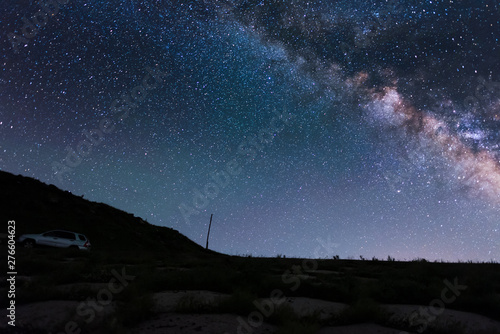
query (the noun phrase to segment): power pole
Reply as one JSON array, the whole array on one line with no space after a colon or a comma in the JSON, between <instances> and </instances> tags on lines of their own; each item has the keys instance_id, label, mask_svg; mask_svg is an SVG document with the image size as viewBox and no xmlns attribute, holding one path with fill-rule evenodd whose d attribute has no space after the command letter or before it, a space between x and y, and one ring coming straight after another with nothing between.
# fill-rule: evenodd
<instances>
[{"instance_id":1,"label":"power pole","mask_svg":"<svg viewBox=\"0 0 500 334\"><path fill-rule=\"evenodd\" d=\"M207 249L208 249L209 239L210 232L212 220L213 214L211 214L209 226L207 235L206 248Z\"/></svg>"}]
</instances>

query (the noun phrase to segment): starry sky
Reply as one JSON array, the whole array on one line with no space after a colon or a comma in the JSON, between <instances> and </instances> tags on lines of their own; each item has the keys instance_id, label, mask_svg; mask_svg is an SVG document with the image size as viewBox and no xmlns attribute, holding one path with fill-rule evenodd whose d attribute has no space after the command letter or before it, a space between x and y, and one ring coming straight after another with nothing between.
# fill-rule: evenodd
<instances>
[{"instance_id":1,"label":"starry sky","mask_svg":"<svg viewBox=\"0 0 500 334\"><path fill-rule=\"evenodd\" d=\"M348 257L448 260L500 261L500 3L490 0L386 1L382 0L300 1L264 0L147 1L3 0L0 9L0 170L30 176L95 201L107 203L155 224L174 228L204 246L210 215L214 213L209 247L222 253L253 256Z\"/></svg>"}]
</instances>

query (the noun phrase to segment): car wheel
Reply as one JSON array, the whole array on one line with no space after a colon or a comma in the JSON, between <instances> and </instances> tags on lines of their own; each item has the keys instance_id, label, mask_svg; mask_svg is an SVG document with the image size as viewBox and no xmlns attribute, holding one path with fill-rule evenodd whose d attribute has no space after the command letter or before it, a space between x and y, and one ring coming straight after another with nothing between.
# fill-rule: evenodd
<instances>
[{"instance_id":1,"label":"car wheel","mask_svg":"<svg viewBox=\"0 0 500 334\"><path fill-rule=\"evenodd\" d=\"M79 250L78 246L74 245L67 247L72 250Z\"/></svg>"},{"instance_id":2,"label":"car wheel","mask_svg":"<svg viewBox=\"0 0 500 334\"><path fill-rule=\"evenodd\" d=\"M23 244L25 248L34 248L35 244L35 242L33 240L29 239L27 240L25 240Z\"/></svg>"}]
</instances>

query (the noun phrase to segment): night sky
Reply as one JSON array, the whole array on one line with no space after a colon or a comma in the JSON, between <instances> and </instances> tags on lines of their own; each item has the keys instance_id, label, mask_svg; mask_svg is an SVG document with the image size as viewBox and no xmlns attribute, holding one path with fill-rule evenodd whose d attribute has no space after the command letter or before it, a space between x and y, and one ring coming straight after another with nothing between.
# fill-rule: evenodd
<instances>
[{"instance_id":1,"label":"night sky","mask_svg":"<svg viewBox=\"0 0 500 334\"><path fill-rule=\"evenodd\" d=\"M384 1L356 0L332 1L148 1L48 0L45 7L34 1L4 0L0 6L0 170L30 176L95 201L107 203L155 224L174 228L204 246L210 215L214 214L209 248L225 253L243 255L322 257L386 258L389 254L397 259L500 260L500 5L494 0Z\"/></svg>"}]
</instances>

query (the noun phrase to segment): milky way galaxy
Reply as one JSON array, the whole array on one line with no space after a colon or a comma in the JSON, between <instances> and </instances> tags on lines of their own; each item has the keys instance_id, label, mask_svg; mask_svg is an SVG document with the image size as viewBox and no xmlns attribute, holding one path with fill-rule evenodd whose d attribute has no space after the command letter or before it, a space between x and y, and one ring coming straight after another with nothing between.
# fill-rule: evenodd
<instances>
[{"instance_id":1,"label":"milky way galaxy","mask_svg":"<svg viewBox=\"0 0 500 334\"><path fill-rule=\"evenodd\" d=\"M180 1L37 2L6 0L0 6L2 35L0 61L0 170L34 177L89 199L104 202L135 214L154 224L172 227L203 245L210 216L214 214L210 245L217 251L231 254L276 255L311 257L394 257L399 259L500 260L500 5L494 1L396 1L392 0L316 1L262 1L228 0Z\"/></svg>"},{"instance_id":2,"label":"milky way galaxy","mask_svg":"<svg viewBox=\"0 0 500 334\"><path fill-rule=\"evenodd\" d=\"M460 137L450 132L445 122L417 110L412 106L405 102L395 90L387 88L385 92L379 96L375 95L374 100L368 107L369 110L389 124L400 128L404 131L414 135L413 141L431 142L424 146L431 146L434 154L440 154L447 159L449 164L453 166L457 182L466 186L477 195L483 195L497 205L500 200L500 167L497 160L492 153L485 149L475 152L460 140Z\"/></svg>"}]
</instances>

